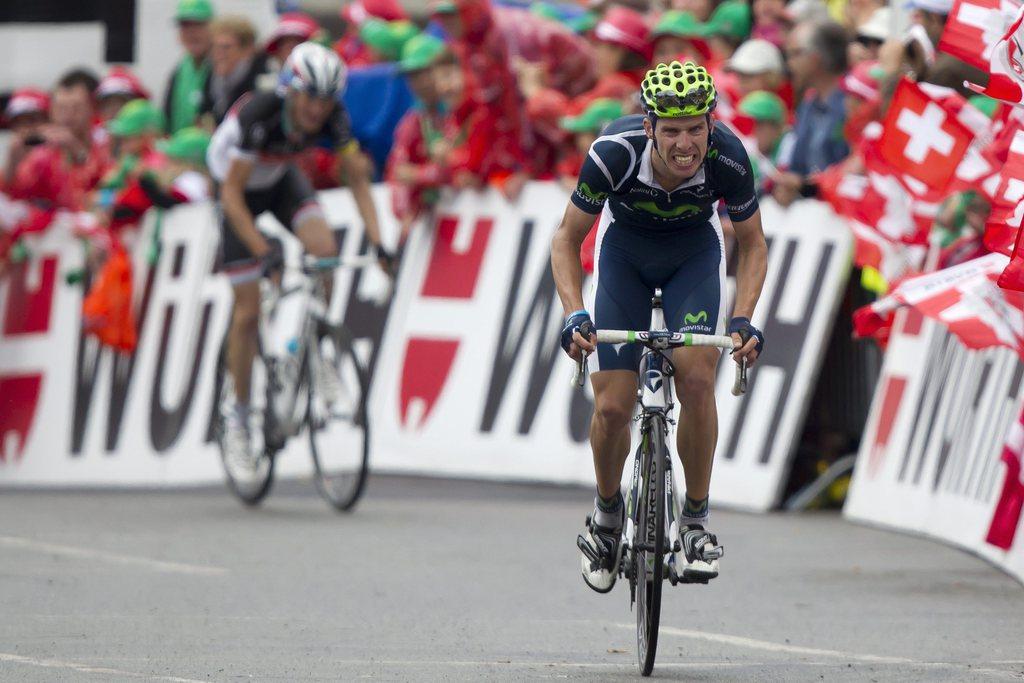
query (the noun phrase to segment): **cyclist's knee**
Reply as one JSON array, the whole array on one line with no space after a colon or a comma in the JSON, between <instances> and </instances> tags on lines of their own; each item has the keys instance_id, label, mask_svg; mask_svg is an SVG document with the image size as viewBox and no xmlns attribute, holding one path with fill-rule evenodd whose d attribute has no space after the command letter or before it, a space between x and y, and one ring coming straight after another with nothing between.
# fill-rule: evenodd
<instances>
[{"instance_id":1,"label":"cyclist's knee","mask_svg":"<svg viewBox=\"0 0 1024 683\"><path fill-rule=\"evenodd\" d=\"M631 394L627 400L615 399L606 399L599 401L595 404L594 419L599 422L605 431L615 431L621 429L627 425L631 419L635 400Z\"/></svg>"},{"instance_id":2,"label":"cyclist's knee","mask_svg":"<svg viewBox=\"0 0 1024 683\"><path fill-rule=\"evenodd\" d=\"M237 288L233 307L231 323L234 330L256 331L260 310L259 290L257 286L254 292L247 288Z\"/></svg>"},{"instance_id":3,"label":"cyclist's knee","mask_svg":"<svg viewBox=\"0 0 1024 683\"><path fill-rule=\"evenodd\" d=\"M702 367L688 369L677 376L676 384L677 392L685 400L700 400L714 395L716 375L714 367Z\"/></svg>"}]
</instances>

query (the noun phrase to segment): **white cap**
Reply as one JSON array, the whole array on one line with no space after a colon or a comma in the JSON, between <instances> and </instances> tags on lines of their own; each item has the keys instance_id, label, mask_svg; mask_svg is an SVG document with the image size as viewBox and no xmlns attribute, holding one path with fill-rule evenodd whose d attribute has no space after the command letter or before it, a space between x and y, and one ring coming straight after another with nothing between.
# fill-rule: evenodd
<instances>
[{"instance_id":1,"label":"white cap","mask_svg":"<svg viewBox=\"0 0 1024 683\"><path fill-rule=\"evenodd\" d=\"M799 23L807 21L823 21L829 19L829 14L828 9L823 0L790 0L783 10L784 15L791 23Z\"/></svg>"},{"instance_id":2,"label":"white cap","mask_svg":"<svg viewBox=\"0 0 1024 683\"><path fill-rule=\"evenodd\" d=\"M857 35L881 41L886 41L893 36L893 30L891 10L887 7L880 7L875 10L864 24L857 28Z\"/></svg>"},{"instance_id":3,"label":"white cap","mask_svg":"<svg viewBox=\"0 0 1024 683\"><path fill-rule=\"evenodd\" d=\"M726 64L726 69L732 71L743 74L750 75L773 72L778 73L783 73L784 69L783 57L779 49L769 41L761 39L750 39L740 45Z\"/></svg>"},{"instance_id":4,"label":"white cap","mask_svg":"<svg viewBox=\"0 0 1024 683\"><path fill-rule=\"evenodd\" d=\"M910 0L903 5L907 9L918 9L935 14L946 15L950 14L953 6L953 0Z\"/></svg>"}]
</instances>

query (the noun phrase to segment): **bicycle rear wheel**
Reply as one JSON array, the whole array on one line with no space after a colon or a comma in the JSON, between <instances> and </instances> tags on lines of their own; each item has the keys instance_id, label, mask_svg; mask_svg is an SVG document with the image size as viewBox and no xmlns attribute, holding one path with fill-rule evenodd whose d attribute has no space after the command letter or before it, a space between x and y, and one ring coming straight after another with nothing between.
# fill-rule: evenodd
<instances>
[{"instance_id":1,"label":"bicycle rear wheel","mask_svg":"<svg viewBox=\"0 0 1024 683\"><path fill-rule=\"evenodd\" d=\"M227 411L234 409L235 397L232 380L226 369L226 351L221 353L218 369L217 384L219 388L215 432L229 490L242 502L250 506L258 505L268 494L273 484L275 455L277 447L270 435L273 430L273 419L271 405L271 385L269 371L263 357L257 353L253 363L251 384L250 419L252 459L247 462L234 462L228 457L224 442L224 422Z\"/></svg>"},{"instance_id":2,"label":"bicycle rear wheel","mask_svg":"<svg viewBox=\"0 0 1024 683\"><path fill-rule=\"evenodd\" d=\"M653 669L657 647L664 565L665 543L665 461L668 456L664 444L664 425L661 418L655 416L647 419L642 430L646 437L640 452L643 481L639 495L635 551L633 569L635 575L638 659L642 675L649 676Z\"/></svg>"},{"instance_id":3,"label":"bicycle rear wheel","mask_svg":"<svg viewBox=\"0 0 1024 683\"><path fill-rule=\"evenodd\" d=\"M332 327L311 347L306 366L309 391L307 423L318 491L338 511L350 511L364 492L368 472L369 440L369 426L367 404L367 376L343 328ZM333 373L333 382L324 374Z\"/></svg>"}]
</instances>

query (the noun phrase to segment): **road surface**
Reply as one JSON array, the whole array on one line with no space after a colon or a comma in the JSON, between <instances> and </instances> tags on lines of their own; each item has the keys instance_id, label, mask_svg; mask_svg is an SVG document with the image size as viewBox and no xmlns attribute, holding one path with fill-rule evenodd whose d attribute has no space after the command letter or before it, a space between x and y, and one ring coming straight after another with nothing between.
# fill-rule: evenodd
<instances>
[{"instance_id":1,"label":"road surface","mask_svg":"<svg viewBox=\"0 0 1024 683\"><path fill-rule=\"evenodd\" d=\"M244 509L218 487L174 492L3 492L0 508L0 680L59 680L262 681L321 680L632 680L637 678L634 623L624 582L606 597L590 592L579 577L575 540L592 500L583 489L376 477L355 515L332 513L306 482L282 483L259 510ZM849 524L833 513L753 515L715 511L712 524L726 548L722 576L707 586L666 586L656 678L695 681L944 681L1024 679L1024 587L977 558L933 542Z\"/></svg>"}]
</instances>

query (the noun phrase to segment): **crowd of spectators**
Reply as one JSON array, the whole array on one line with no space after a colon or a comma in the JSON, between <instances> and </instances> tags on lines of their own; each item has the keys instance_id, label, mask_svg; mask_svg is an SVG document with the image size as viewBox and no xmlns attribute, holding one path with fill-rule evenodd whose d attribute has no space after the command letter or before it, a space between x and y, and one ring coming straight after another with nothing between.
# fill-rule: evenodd
<instances>
[{"instance_id":1,"label":"crowd of spectators","mask_svg":"<svg viewBox=\"0 0 1024 683\"><path fill-rule=\"evenodd\" d=\"M952 0L912 0L909 30L897 34L891 9L878 0L671 0L654 10L641 2L540 2L503 5L487 0L431 0L426 15L412 18L397 0L356 0L340 9L343 31L332 37L305 13L282 13L271 35L261 37L246 17L218 15L213 0L180 0L175 17L182 53L158 101L126 67L116 66L101 78L85 70L69 71L50 90L20 89L9 100L3 117L14 136L0 168L0 192L44 210L59 208L92 212L113 229L132 224L146 204L162 206L211 195L195 178L203 171L202 143L242 93L276 87L279 66L297 44L312 39L333 47L349 67L349 85L344 97L370 173L392 186L392 209L405 230L431 207L445 188L495 188L514 201L528 179L556 180L571 187L590 144L611 119L638 111L637 90L645 71L660 62L693 60L709 68L721 93L716 118L745 139L761 191L786 205L817 192L816 175L837 164L856 166L857 145L867 123L881 119L898 78L904 76L961 89L964 80L978 80L971 67L936 49ZM318 189L344 184L330 152L315 149L301 163ZM941 214L975 216L986 209L976 196L957 199L972 210ZM950 241L979 221L963 220Z\"/></svg>"}]
</instances>

